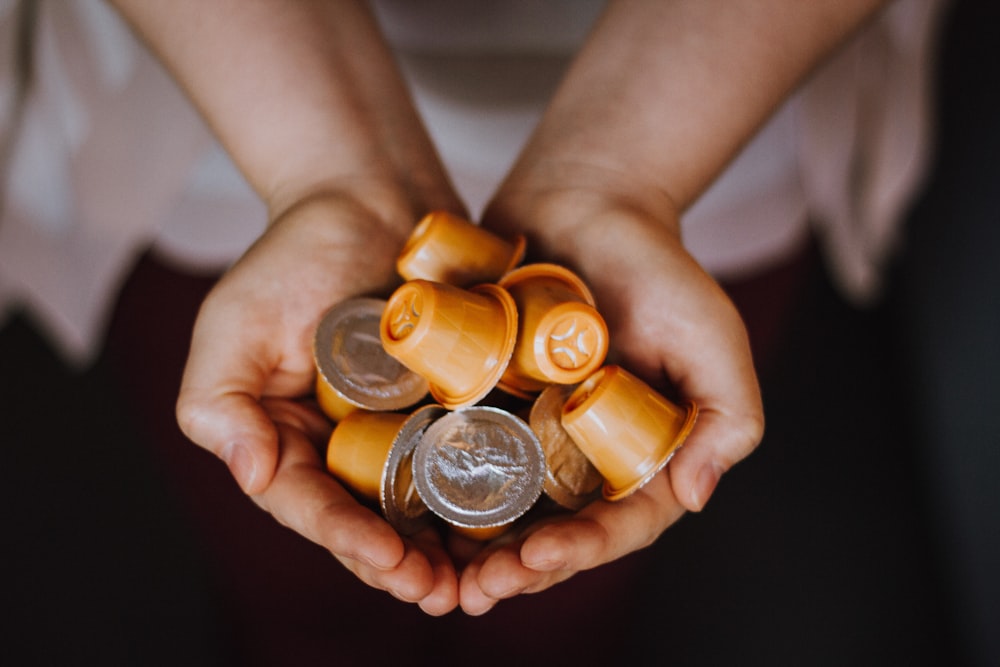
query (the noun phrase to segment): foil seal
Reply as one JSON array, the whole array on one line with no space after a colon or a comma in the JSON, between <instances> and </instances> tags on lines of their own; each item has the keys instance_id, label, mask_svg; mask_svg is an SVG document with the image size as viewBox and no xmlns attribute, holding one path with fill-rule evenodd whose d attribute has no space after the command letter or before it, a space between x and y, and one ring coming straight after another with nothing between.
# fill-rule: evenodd
<instances>
[{"instance_id":1,"label":"foil seal","mask_svg":"<svg viewBox=\"0 0 1000 667\"><path fill-rule=\"evenodd\" d=\"M546 472L543 490L548 497L563 507L575 511L599 497L603 477L572 439L561 423L562 408L577 385L549 385L538 397L533 404L529 416L529 425L539 439L545 457Z\"/></svg>"},{"instance_id":2,"label":"foil seal","mask_svg":"<svg viewBox=\"0 0 1000 667\"><path fill-rule=\"evenodd\" d=\"M401 535L412 535L428 524L430 518L427 506L422 500L414 483L413 470L413 454L428 427L447 413L446 409L437 405L428 405L417 410L403 424L393 442L386 459L381 478L380 503L384 517Z\"/></svg>"},{"instance_id":3,"label":"foil seal","mask_svg":"<svg viewBox=\"0 0 1000 667\"><path fill-rule=\"evenodd\" d=\"M355 407L375 411L392 411L411 407L425 397L429 389L427 381L385 352L380 339L379 326L386 301L373 298L360 297L340 302L325 313L316 330L314 342L314 356L320 379L340 398Z\"/></svg>"},{"instance_id":4,"label":"foil seal","mask_svg":"<svg viewBox=\"0 0 1000 667\"><path fill-rule=\"evenodd\" d=\"M523 420L504 410L486 406L472 406L449 413L436 421L426 430L413 455L413 477L419 496L431 511L452 525L462 528L487 528L505 525L513 521L530 509L542 493L545 474L544 454L537 437Z\"/></svg>"}]
</instances>

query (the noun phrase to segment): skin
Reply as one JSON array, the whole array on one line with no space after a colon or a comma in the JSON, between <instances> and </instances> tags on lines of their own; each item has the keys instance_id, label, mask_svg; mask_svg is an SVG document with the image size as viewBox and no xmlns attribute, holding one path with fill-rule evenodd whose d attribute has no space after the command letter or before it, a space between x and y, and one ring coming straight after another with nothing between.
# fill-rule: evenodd
<instances>
[{"instance_id":1,"label":"skin","mask_svg":"<svg viewBox=\"0 0 1000 667\"><path fill-rule=\"evenodd\" d=\"M358 504L327 472L319 456L331 427L308 402L314 376L310 341L318 319L332 303L357 295L386 293L397 281L392 264L413 224L430 209L464 213L372 17L363 3L275 2L264 0L176 0L166 3L119 0L114 3L181 83L269 209L271 225L209 295L198 316L177 407L178 420L187 436L225 461L244 491L282 523L325 547L361 580L438 616L459 607L469 614L483 614L504 598L537 591L650 544L686 511L702 510L722 475L755 448L763 435L763 410L745 330L732 302L682 247L678 218L813 66L878 9L876 0L746 0L653 2L614 0L571 67L536 131L489 206L482 223L502 234L525 233L533 256L575 268L591 286L610 330L618 361L656 386L697 402L702 412L693 434L665 470L634 495L616 503L597 501L577 512L547 519L485 545L454 536L443 542L432 531L404 540L376 514Z\"/></svg>"},{"instance_id":2,"label":"skin","mask_svg":"<svg viewBox=\"0 0 1000 667\"><path fill-rule=\"evenodd\" d=\"M266 0L181 0L165 4L122 0L117 7L181 83L269 209L269 229L208 295L197 320L177 405L178 423L189 438L225 461L243 490L277 519L328 550L363 581L438 616L458 605L458 572L433 533L403 540L383 519L360 505L327 473L320 455L331 426L303 400L311 391L314 375L310 338L322 313L332 304L354 296L387 292L395 283L394 260L416 219L431 208L463 212L372 17L362 3L273 2Z\"/></svg>"},{"instance_id":3,"label":"skin","mask_svg":"<svg viewBox=\"0 0 1000 667\"><path fill-rule=\"evenodd\" d=\"M526 536L476 556L461 575L461 605L468 614L482 614L503 598L544 589L581 571L613 560L650 543L686 511L701 511L722 475L757 446L763 436L763 410L745 329L731 301L682 246L678 219L810 70L880 6L872 1L795 3L761 0L726 2L724 12L714 2L650 2L623 0L611 4L569 70L540 124L485 213L483 224L504 234L525 233L533 252L576 269L591 286L622 364L657 387L668 388L700 405L701 413L694 431L664 472L628 500L612 504L600 500L577 513L528 530Z\"/></svg>"}]
</instances>

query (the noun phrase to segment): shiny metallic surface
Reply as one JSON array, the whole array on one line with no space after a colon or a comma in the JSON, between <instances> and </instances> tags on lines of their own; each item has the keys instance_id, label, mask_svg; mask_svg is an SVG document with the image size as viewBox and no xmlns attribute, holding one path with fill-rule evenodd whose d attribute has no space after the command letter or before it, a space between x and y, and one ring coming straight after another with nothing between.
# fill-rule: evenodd
<instances>
[{"instance_id":1,"label":"shiny metallic surface","mask_svg":"<svg viewBox=\"0 0 1000 667\"><path fill-rule=\"evenodd\" d=\"M447 414L447 409L437 405L428 405L419 409L403 424L392 445L386 460L382 475L382 487L380 493L380 502L385 519L402 535L412 535L428 524L430 515L413 482L412 465L413 453L428 427L436 420Z\"/></svg>"},{"instance_id":2,"label":"shiny metallic surface","mask_svg":"<svg viewBox=\"0 0 1000 667\"><path fill-rule=\"evenodd\" d=\"M483 528L504 525L514 520L530 509L541 494L545 475L544 455L537 437L523 420L502 409L484 406L473 406L450 413L434 422L426 431L413 456L413 477L419 495L433 512L453 525L470 528Z\"/></svg>"},{"instance_id":3,"label":"shiny metallic surface","mask_svg":"<svg viewBox=\"0 0 1000 667\"><path fill-rule=\"evenodd\" d=\"M566 400L576 385L549 385L538 397L531 408L529 424L539 440L545 456L546 472L544 491L551 499L567 509L577 510L600 496L600 487L604 479L562 427L560 416Z\"/></svg>"},{"instance_id":4,"label":"shiny metallic surface","mask_svg":"<svg viewBox=\"0 0 1000 667\"><path fill-rule=\"evenodd\" d=\"M317 328L314 343L314 355L318 371L327 384L342 398L358 407L374 411L390 411L412 407L428 393L428 382L385 352L380 339L379 326L386 301L373 298L356 298L339 303L326 313Z\"/></svg>"}]
</instances>

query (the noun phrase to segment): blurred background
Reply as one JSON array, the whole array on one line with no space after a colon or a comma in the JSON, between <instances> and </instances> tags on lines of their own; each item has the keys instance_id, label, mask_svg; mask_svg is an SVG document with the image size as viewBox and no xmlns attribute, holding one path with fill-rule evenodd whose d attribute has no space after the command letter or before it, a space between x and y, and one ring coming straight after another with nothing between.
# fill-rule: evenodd
<instances>
[{"instance_id":1,"label":"blurred background","mask_svg":"<svg viewBox=\"0 0 1000 667\"><path fill-rule=\"evenodd\" d=\"M1000 484L1000 176L1000 54L994 34L1000 15L996 4L962 0L949 4L936 57L935 150L930 175L906 216L904 239L892 265L885 297L870 307L851 306L832 285L815 243L763 273L725 280L751 331L765 400L768 430L758 451L727 474L705 511L685 517L650 548L547 591L503 603L481 619L455 613L437 620L357 582L324 551L278 525L239 492L221 462L185 441L174 423L173 407L193 316L218 272L179 267L163 251L146 251L132 264L99 324L100 350L83 361L62 349L35 312L13 302L0 320L0 397L5 443L0 482L4 622L0 631L0 660L7 664L171 664L203 665L397 664L400 660L520 664L971 665L1000 665ZM15 69L26 57L8 39L5 62ZM18 80L8 77L7 110Z\"/></svg>"}]
</instances>

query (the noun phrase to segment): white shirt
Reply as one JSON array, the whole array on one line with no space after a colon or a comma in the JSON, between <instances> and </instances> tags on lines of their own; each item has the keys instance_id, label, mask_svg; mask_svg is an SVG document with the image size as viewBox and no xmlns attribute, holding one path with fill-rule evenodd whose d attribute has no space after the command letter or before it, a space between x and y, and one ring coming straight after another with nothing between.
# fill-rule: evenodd
<instances>
[{"instance_id":1,"label":"white shirt","mask_svg":"<svg viewBox=\"0 0 1000 667\"><path fill-rule=\"evenodd\" d=\"M150 246L183 269L220 270L236 259L264 228L267 213L177 87L103 0L42 3L35 38L36 74L8 160L0 232L0 319L17 304L30 310L69 360L84 363L93 356L115 294L137 254ZM760 271L801 246L812 228L820 237L835 281L847 297L863 304L879 295L881 269L897 244L901 218L926 169L930 142L931 61L942 0L896 0L795 94L681 221L686 246L705 267L722 279ZM397 53L419 109L457 187L473 214L478 214L525 142L562 72L602 8L601 0L462 2L458 0L376 0L375 11ZM0 0L0 133L11 137L14 101L13 51L16 1Z\"/></svg>"}]
</instances>

